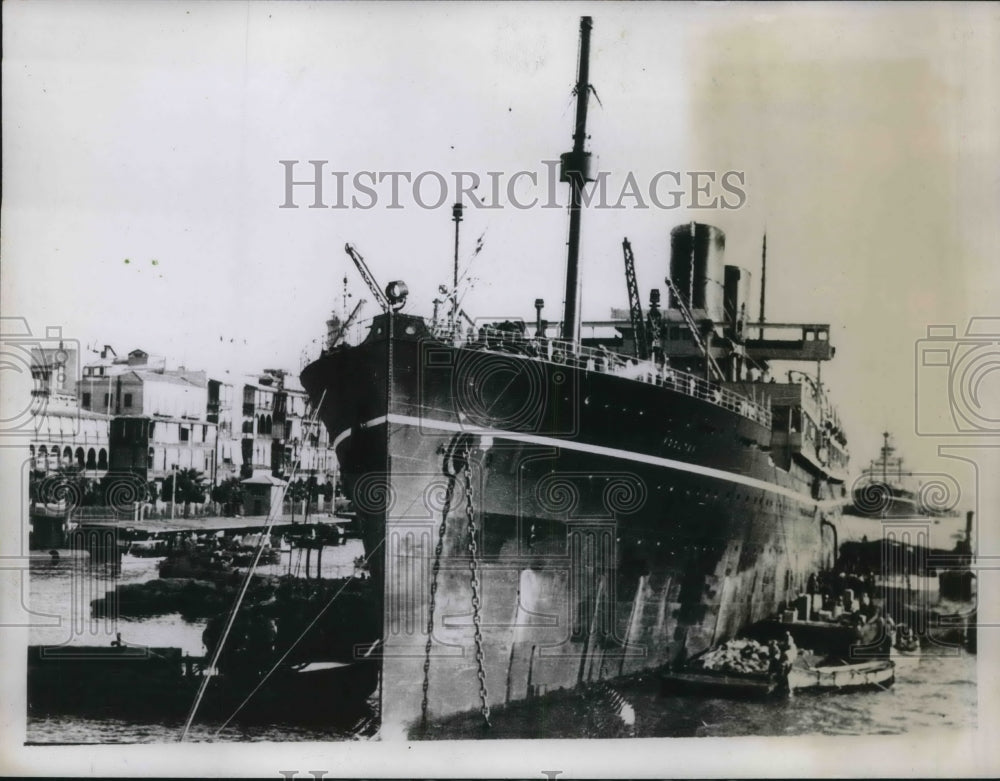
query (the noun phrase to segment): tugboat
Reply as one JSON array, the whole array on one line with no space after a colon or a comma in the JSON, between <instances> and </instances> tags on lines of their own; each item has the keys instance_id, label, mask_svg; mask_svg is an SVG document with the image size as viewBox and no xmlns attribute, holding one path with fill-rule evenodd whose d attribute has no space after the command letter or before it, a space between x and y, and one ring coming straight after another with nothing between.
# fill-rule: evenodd
<instances>
[{"instance_id":1,"label":"tugboat","mask_svg":"<svg viewBox=\"0 0 1000 781\"><path fill-rule=\"evenodd\" d=\"M492 706L660 667L703 651L768 616L802 590L809 575L834 561L833 522L846 498L847 442L817 368L835 355L826 324L765 323L750 320L747 270L724 262L725 234L702 222L678 226L669 234L668 306L660 310L660 290L651 290L647 315L642 313L631 245L623 241L630 318L613 322L614 338L581 339L579 306L582 193L593 177L591 153L585 149L592 19L582 18L573 149L562 156L561 178L571 192L565 307L558 330L545 323L536 304L536 323L508 322L465 329L455 290L446 323L406 312L407 288L401 280L380 288L357 249L346 249L382 308L360 345L332 344L300 377L336 448L344 487L362 531L383 628L379 651L382 728L404 730L450 714L477 709L488 724ZM782 382L772 375L770 361L797 361L816 366L817 376L791 371Z\"/></svg>"}]
</instances>

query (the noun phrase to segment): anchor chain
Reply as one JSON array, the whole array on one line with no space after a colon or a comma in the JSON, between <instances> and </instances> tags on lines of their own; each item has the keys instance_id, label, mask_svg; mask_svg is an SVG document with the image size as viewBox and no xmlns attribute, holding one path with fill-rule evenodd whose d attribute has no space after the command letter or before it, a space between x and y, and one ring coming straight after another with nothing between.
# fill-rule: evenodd
<instances>
[{"instance_id":1,"label":"anchor chain","mask_svg":"<svg viewBox=\"0 0 1000 781\"><path fill-rule=\"evenodd\" d=\"M421 724L424 730L427 726L429 677L437 591L440 567L447 527L447 522L461 465L467 457L468 447L466 446L462 459L457 465L455 461L455 443L454 441L445 455L444 464L444 471L448 478L442 512L442 517L435 549L428 609L427 635L423 671L421 714Z\"/></svg>"},{"instance_id":2,"label":"anchor chain","mask_svg":"<svg viewBox=\"0 0 1000 781\"><path fill-rule=\"evenodd\" d=\"M469 565L470 569L471 601L473 616L475 654L479 684L480 710L486 726L490 727L490 710L486 680L480 610L481 604L479 592L480 588L479 573L480 564L477 543L477 531L471 474L471 470L468 465L469 448L467 443L465 451L466 465L464 472L464 485L466 497L466 513L469 536L468 549L470 557Z\"/></svg>"},{"instance_id":3,"label":"anchor chain","mask_svg":"<svg viewBox=\"0 0 1000 781\"><path fill-rule=\"evenodd\" d=\"M427 635L423 673L421 712L421 727L426 730L428 722L430 664L433 641L434 619L441 561L447 529L447 524L460 472L464 475L463 485L466 497L465 506L469 537L471 600L473 615L475 654L479 684L480 710L486 726L491 726L481 626L481 607L479 574L480 564L477 542L478 531L476 521L471 471L469 467L471 454L471 437L462 437L452 441L444 460L444 471L448 478L442 512L442 519L435 548L428 609ZM461 454L456 452L461 442Z\"/></svg>"}]
</instances>

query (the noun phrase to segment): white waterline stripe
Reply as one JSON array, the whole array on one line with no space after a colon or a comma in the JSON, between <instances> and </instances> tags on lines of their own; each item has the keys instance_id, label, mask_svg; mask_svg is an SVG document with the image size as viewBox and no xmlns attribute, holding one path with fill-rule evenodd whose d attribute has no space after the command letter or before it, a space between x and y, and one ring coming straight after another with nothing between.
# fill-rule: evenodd
<instances>
[{"instance_id":1,"label":"white waterline stripe","mask_svg":"<svg viewBox=\"0 0 1000 781\"><path fill-rule=\"evenodd\" d=\"M712 468L626 450L531 434L473 427L459 423L395 414L378 416L362 424L361 428L372 428L387 422L448 431L486 436L573 450L673 469L744 485L788 497L797 501L822 507L832 507L842 504L844 500L833 500L819 501L810 499L790 489L750 477ZM337 436L334 441L334 447L350 434L350 428Z\"/></svg>"}]
</instances>

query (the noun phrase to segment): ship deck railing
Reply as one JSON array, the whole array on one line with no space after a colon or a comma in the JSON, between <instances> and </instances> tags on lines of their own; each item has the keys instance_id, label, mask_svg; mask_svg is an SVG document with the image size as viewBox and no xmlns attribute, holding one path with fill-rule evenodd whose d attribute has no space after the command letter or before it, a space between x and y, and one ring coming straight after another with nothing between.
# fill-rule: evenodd
<instances>
[{"instance_id":1,"label":"ship deck railing","mask_svg":"<svg viewBox=\"0 0 1000 781\"><path fill-rule=\"evenodd\" d=\"M656 362L613 352L603 347L595 348L557 339L528 337L513 331L481 328L478 336L465 340L456 340L444 329L434 335L459 346L521 356L552 364L568 366L620 377L631 381L657 385L724 408L769 428L772 424L772 413L768 407L710 381Z\"/></svg>"}]
</instances>

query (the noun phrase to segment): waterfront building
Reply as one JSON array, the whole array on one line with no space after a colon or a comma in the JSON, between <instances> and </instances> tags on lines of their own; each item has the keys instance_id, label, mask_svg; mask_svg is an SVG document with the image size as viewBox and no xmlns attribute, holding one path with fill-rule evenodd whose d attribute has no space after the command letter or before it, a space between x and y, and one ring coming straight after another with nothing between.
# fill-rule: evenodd
<instances>
[{"instance_id":1,"label":"waterfront building","mask_svg":"<svg viewBox=\"0 0 1000 781\"><path fill-rule=\"evenodd\" d=\"M162 481L175 470L193 469L203 474L207 486L216 482L216 424L210 422L162 416L132 415L117 415L110 422L111 469L116 472L126 472L140 475L149 481Z\"/></svg>"},{"instance_id":2,"label":"waterfront building","mask_svg":"<svg viewBox=\"0 0 1000 781\"><path fill-rule=\"evenodd\" d=\"M310 424L306 395L297 380L281 369L268 369L257 375L230 379L227 372L192 371L183 367L167 370L165 359L136 348L121 358L109 344L81 368L77 349L37 347L32 359L32 373L35 378L35 434L28 445L32 468L45 472L73 466L89 477L99 478L109 471L127 472L161 484L176 469L194 469L202 473L209 488L231 478L273 477L282 482L292 478L294 464L300 464L293 479L314 479L317 484L333 483L336 478L335 454L329 449L329 437L324 427Z\"/></svg>"},{"instance_id":3,"label":"waterfront building","mask_svg":"<svg viewBox=\"0 0 1000 781\"><path fill-rule=\"evenodd\" d=\"M236 406L233 382L220 379L209 379L207 385L208 398L206 420L216 424L216 476L218 484L239 475L242 462L242 455L240 441L240 423L241 417Z\"/></svg>"},{"instance_id":4,"label":"waterfront building","mask_svg":"<svg viewBox=\"0 0 1000 781\"><path fill-rule=\"evenodd\" d=\"M109 468L108 415L79 409L73 397L51 396L33 417L34 430L29 442L29 457L31 470L48 473L68 468L75 468L88 477L98 478L104 475Z\"/></svg>"},{"instance_id":5,"label":"waterfront building","mask_svg":"<svg viewBox=\"0 0 1000 781\"><path fill-rule=\"evenodd\" d=\"M67 468L76 468L89 477L101 477L109 468L108 416L98 412L81 410L76 402L79 374L79 354L76 348L61 342L57 347L36 347L31 352L31 373L36 386L32 389L33 431L29 443L30 468L34 471L48 473Z\"/></svg>"}]
</instances>

